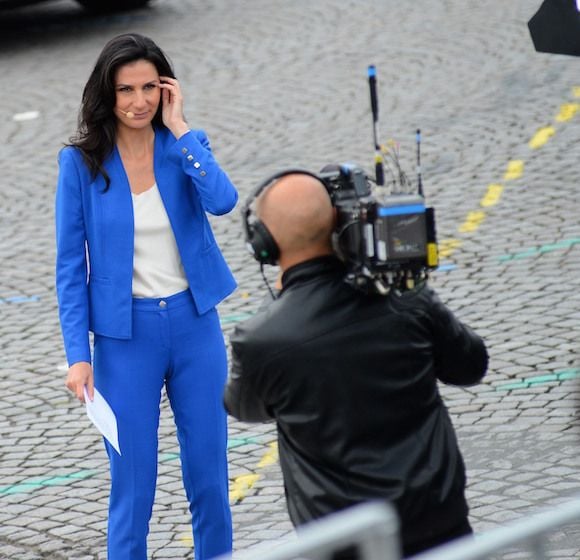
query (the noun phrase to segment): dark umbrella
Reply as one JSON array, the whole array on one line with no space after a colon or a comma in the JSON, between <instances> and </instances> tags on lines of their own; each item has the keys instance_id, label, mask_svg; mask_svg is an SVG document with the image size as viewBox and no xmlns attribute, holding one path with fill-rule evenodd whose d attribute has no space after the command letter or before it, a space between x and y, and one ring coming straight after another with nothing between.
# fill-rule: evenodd
<instances>
[{"instance_id":1,"label":"dark umbrella","mask_svg":"<svg viewBox=\"0 0 580 560\"><path fill-rule=\"evenodd\" d=\"M527 24L536 50L540 52L580 56L580 9L578 0L544 0L540 8Z\"/></svg>"}]
</instances>

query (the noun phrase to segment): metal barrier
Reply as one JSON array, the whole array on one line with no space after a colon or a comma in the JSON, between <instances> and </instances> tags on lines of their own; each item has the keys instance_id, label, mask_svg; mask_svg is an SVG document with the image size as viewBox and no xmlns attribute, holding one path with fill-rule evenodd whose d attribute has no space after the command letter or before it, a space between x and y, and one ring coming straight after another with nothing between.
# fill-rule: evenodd
<instances>
[{"instance_id":1,"label":"metal barrier","mask_svg":"<svg viewBox=\"0 0 580 560\"><path fill-rule=\"evenodd\" d=\"M568 502L524 519L509 523L505 526L482 533L474 537L465 537L423 553L414 556L409 560L489 560L490 555L509 551L507 550L517 545L520 550L524 547L532 553L529 559L544 560L548 558L545 546L546 535L554 530L571 524L580 520L580 495Z\"/></svg>"},{"instance_id":2,"label":"metal barrier","mask_svg":"<svg viewBox=\"0 0 580 560\"><path fill-rule=\"evenodd\" d=\"M335 553L347 547L356 546L359 560L399 560L401 556L399 541L399 523L397 514L391 506L385 503L369 503L350 508L310 523L298 529L296 539L280 545L273 550L271 544L267 547L256 547L243 553L237 554L235 558L253 560L330 560ZM214 560L229 560L231 556L223 556Z\"/></svg>"},{"instance_id":3,"label":"metal barrier","mask_svg":"<svg viewBox=\"0 0 580 560\"><path fill-rule=\"evenodd\" d=\"M350 546L357 547L357 560L397 560L401 558L399 535L399 520L394 508L385 503L371 503L354 507L313 522L298 529L297 538L272 549L272 545L254 547L235 556L241 560L331 560L336 552ZM545 547L546 535L555 530L580 521L580 495L568 502L524 519L511 522L500 528L493 529L475 536L464 537L412 557L408 560L490 560L494 554L511 551L514 547L529 549L531 555L526 560L548 560ZM232 560L228 554L213 560Z\"/></svg>"}]
</instances>

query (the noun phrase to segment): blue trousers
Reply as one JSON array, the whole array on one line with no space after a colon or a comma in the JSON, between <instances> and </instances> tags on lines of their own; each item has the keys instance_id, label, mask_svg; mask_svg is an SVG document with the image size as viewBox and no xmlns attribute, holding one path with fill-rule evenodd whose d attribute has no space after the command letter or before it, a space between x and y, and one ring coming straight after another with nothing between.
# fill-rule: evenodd
<instances>
[{"instance_id":1,"label":"blue trousers","mask_svg":"<svg viewBox=\"0 0 580 560\"><path fill-rule=\"evenodd\" d=\"M95 335L94 360L95 385L109 403L117 418L121 456L105 441L110 463L111 483L108 526L108 560L147 560L147 537L154 500L158 460L158 430L162 389L165 385L177 429L184 485L191 513L196 560L204 560L232 551L232 525L228 494L227 455L227 421L222 399L227 370L227 354L216 309L199 316L191 295L188 291L161 299L133 299L133 336L128 341Z\"/></svg>"}]
</instances>

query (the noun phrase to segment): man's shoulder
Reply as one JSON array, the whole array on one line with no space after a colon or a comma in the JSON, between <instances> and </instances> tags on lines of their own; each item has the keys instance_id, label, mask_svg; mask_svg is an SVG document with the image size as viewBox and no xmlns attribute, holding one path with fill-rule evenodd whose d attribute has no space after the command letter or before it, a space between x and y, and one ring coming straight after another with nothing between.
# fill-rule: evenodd
<instances>
[{"instance_id":1,"label":"man's shoulder","mask_svg":"<svg viewBox=\"0 0 580 560\"><path fill-rule=\"evenodd\" d=\"M237 325L230 339L232 345L251 353L262 361L272 354L278 355L300 343L307 336L306 326L313 323L309 302L295 291L283 293L280 297L261 307L260 311L245 321Z\"/></svg>"},{"instance_id":2,"label":"man's shoulder","mask_svg":"<svg viewBox=\"0 0 580 560\"><path fill-rule=\"evenodd\" d=\"M286 303L283 298L278 298L266 304L263 304L255 314L246 320L236 326L235 333L238 338L243 337L244 340L258 340L274 330L279 328L279 324L284 317L285 313Z\"/></svg>"}]
</instances>

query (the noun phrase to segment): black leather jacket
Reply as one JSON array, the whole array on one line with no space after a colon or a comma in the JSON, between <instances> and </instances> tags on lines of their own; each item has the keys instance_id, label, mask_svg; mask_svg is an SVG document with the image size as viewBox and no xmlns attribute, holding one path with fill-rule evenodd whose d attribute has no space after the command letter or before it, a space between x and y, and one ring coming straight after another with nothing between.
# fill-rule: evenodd
<instances>
[{"instance_id":1,"label":"black leather jacket","mask_svg":"<svg viewBox=\"0 0 580 560\"><path fill-rule=\"evenodd\" d=\"M236 418L251 422L277 420L280 456L290 517L296 526L359 502L383 497L395 503L401 517L403 544L451 529L467 517L467 505L464 497L465 469L450 419L438 391L437 380L456 385L475 385L486 373L488 358L483 340L459 321L428 286L401 296L374 296L361 294L343 282L344 266L335 257L321 257L295 266L285 272L281 295L267 309L239 326L231 338L233 363L225 394L226 409Z\"/></svg>"}]
</instances>

